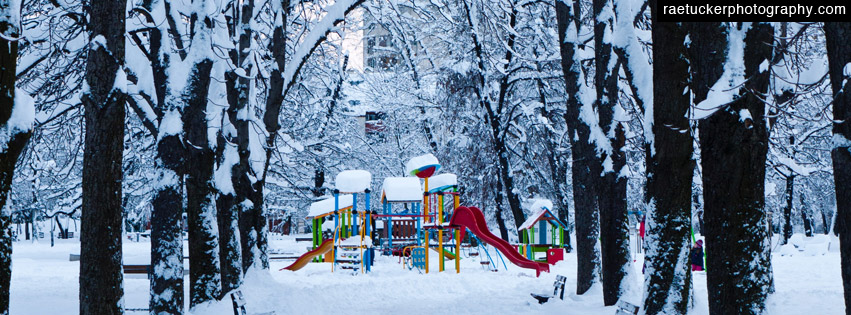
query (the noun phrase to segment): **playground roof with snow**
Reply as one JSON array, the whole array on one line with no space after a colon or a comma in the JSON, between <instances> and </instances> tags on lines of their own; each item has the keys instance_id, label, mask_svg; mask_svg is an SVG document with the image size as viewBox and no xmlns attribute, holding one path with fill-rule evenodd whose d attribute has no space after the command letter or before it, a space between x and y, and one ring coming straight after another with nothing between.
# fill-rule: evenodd
<instances>
[{"instance_id":1,"label":"playground roof with snow","mask_svg":"<svg viewBox=\"0 0 851 315\"><path fill-rule=\"evenodd\" d=\"M419 178L415 177L387 177L384 181L382 189L382 201L397 202L418 202L423 200L423 190L420 184Z\"/></svg>"},{"instance_id":2,"label":"playground roof with snow","mask_svg":"<svg viewBox=\"0 0 851 315\"><path fill-rule=\"evenodd\" d=\"M565 229L566 227L551 211L553 205L551 201L546 199L540 199L536 200L530 208L533 212L533 214L527 218L527 220L520 226L518 230L524 230L528 229L538 222L543 220L548 222L554 225L560 226Z\"/></svg>"},{"instance_id":3,"label":"playground roof with snow","mask_svg":"<svg viewBox=\"0 0 851 315\"><path fill-rule=\"evenodd\" d=\"M457 176L454 174L448 173L437 175L429 178L429 192L435 192L448 190L457 186Z\"/></svg>"},{"instance_id":4,"label":"playground roof with snow","mask_svg":"<svg viewBox=\"0 0 851 315\"><path fill-rule=\"evenodd\" d=\"M415 176L422 178L430 177L441 168L439 162L435 156L431 154L426 154L411 158L406 164L406 173Z\"/></svg>"},{"instance_id":5,"label":"playground roof with snow","mask_svg":"<svg viewBox=\"0 0 851 315\"><path fill-rule=\"evenodd\" d=\"M320 218L332 214L335 210L335 202L334 197L331 197L315 202L310 205L309 212L306 218ZM338 196L340 210L350 208L353 206L353 195L346 194Z\"/></svg>"},{"instance_id":6,"label":"playground roof with snow","mask_svg":"<svg viewBox=\"0 0 851 315\"><path fill-rule=\"evenodd\" d=\"M369 189L372 177L370 172L363 170L348 170L340 172L336 177L335 182L336 189L343 193L359 193L364 192Z\"/></svg>"}]
</instances>

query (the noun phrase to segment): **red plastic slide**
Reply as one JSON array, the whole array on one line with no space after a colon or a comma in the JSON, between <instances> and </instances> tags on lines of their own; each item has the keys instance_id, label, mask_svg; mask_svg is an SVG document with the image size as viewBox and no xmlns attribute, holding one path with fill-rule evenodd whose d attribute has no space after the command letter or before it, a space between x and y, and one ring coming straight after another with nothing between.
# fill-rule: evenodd
<instances>
[{"instance_id":1,"label":"red plastic slide","mask_svg":"<svg viewBox=\"0 0 851 315\"><path fill-rule=\"evenodd\" d=\"M549 272L549 265L546 263L536 262L529 260L519 253L506 241L492 234L488 228L483 214L481 210L475 207L458 207L455 211L450 221L450 224L464 227L468 229L480 239L485 242L493 246L503 253L509 261L520 267L524 268L535 269L538 277L542 271Z\"/></svg>"}]
</instances>

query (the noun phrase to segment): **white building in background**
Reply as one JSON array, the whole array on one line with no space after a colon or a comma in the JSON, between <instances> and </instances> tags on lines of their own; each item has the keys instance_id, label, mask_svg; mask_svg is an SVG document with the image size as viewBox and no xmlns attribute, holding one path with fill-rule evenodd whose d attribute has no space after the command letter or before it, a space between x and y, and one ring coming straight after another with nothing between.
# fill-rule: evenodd
<instances>
[{"instance_id":1,"label":"white building in background","mask_svg":"<svg viewBox=\"0 0 851 315\"><path fill-rule=\"evenodd\" d=\"M363 63L365 71L386 71L394 68L399 64L401 57L397 48L389 31L379 24L375 18L369 13L364 13L363 48Z\"/></svg>"},{"instance_id":2,"label":"white building in background","mask_svg":"<svg viewBox=\"0 0 851 315\"><path fill-rule=\"evenodd\" d=\"M365 72L374 71L386 71L393 70L400 66L407 67L405 57L411 58L420 71L435 68L435 61L428 58L422 58L427 56L426 47L431 50L445 51L444 47L433 37L417 38L415 34L406 34L404 39L396 38L379 22L383 19L378 19L368 12L364 12L362 37L363 47L363 64ZM417 10L412 2L417 2L416 7L422 9L436 6L431 2L419 0L408 0L395 5L403 16L403 19L419 20ZM402 53L411 55L403 57Z\"/></svg>"}]
</instances>

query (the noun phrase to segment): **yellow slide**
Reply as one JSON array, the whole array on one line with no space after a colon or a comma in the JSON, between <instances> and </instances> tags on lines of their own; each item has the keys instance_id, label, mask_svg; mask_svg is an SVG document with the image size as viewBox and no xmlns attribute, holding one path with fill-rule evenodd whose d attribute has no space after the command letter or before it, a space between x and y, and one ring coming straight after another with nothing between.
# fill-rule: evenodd
<instances>
[{"instance_id":1,"label":"yellow slide","mask_svg":"<svg viewBox=\"0 0 851 315\"><path fill-rule=\"evenodd\" d=\"M456 257L453 253L445 249L444 250L444 254L445 258L452 260L454 260ZM438 248L432 247L430 248L433 250L439 253L439 252Z\"/></svg>"},{"instance_id":2,"label":"yellow slide","mask_svg":"<svg viewBox=\"0 0 851 315\"><path fill-rule=\"evenodd\" d=\"M296 271L304 267L308 263L315 257L319 255L322 255L330 251L333 247L333 240L329 239L324 241L320 246L315 249L304 254L295 261L294 263L287 267L281 269L281 270L285 269L293 271Z\"/></svg>"}]
</instances>

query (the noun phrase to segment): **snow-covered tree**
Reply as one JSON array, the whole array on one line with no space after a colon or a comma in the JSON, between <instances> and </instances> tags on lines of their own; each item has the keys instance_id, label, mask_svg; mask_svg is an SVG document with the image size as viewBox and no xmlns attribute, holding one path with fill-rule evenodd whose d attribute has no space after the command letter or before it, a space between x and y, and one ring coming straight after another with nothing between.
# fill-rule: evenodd
<instances>
[{"instance_id":1,"label":"snow-covered tree","mask_svg":"<svg viewBox=\"0 0 851 315\"><path fill-rule=\"evenodd\" d=\"M10 194L12 187L12 182L19 157L31 135L35 116L33 100L27 93L16 88L16 69L18 54L18 41L22 36L20 18L21 2L16 0L5 0L0 3L0 314L8 314L11 276L12 250L12 237L10 228L11 216Z\"/></svg>"},{"instance_id":2,"label":"snow-covered tree","mask_svg":"<svg viewBox=\"0 0 851 315\"><path fill-rule=\"evenodd\" d=\"M577 262L577 294L585 294L600 278L600 250L597 242L600 233L599 212L599 204L595 193L597 189L596 180L602 172L602 166L597 158L595 145L591 141L592 137L602 136L598 125L594 126L595 119L592 108L594 92L588 85L589 79L582 63L586 48L579 34L587 34L586 27L581 20L581 4L579 0L571 2L556 0L555 4L557 16L562 68L565 80L567 98L564 118L568 127L567 133L571 141L572 159L571 167L573 187L573 198L575 214Z\"/></svg>"},{"instance_id":3,"label":"snow-covered tree","mask_svg":"<svg viewBox=\"0 0 851 315\"><path fill-rule=\"evenodd\" d=\"M694 25L691 33L692 91L695 104L691 109L693 118L701 118L699 128L705 209L704 213L706 245L711 254L707 256L707 282L711 313L755 314L763 312L772 282L764 190L768 132L765 105L762 96L767 92L769 80L768 66L773 57L773 46L764 44L773 42L774 28L768 23L740 23L730 26L711 23Z\"/></svg>"},{"instance_id":4,"label":"snow-covered tree","mask_svg":"<svg viewBox=\"0 0 851 315\"><path fill-rule=\"evenodd\" d=\"M122 194L125 106L127 94L127 75L124 69L125 45L124 1L91 1L88 26L90 42L88 48L85 79L87 84L82 93L81 100L85 108L85 145L83 161L80 266L80 314L122 314L124 310L123 299L122 243L123 213Z\"/></svg>"},{"instance_id":5,"label":"snow-covered tree","mask_svg":"<svg viewBox=\"0 0 851 315\"><path fill-rule=\"evenodd\" d=\"M849 42L851 38L851 23L832 23L825 23L824 29L829 66L829 74L834 97L833 106L833 147L831 151L834 169L834 181L836 189L837 221L842 227L839 233L840 241L841 263L846 309L851 309L851 234L848 229L851 224L851 139L851 97L851 93L846 92L851 88L851 54Z\"/></svg>"},{"instance_id":6,"label":"snow-covered tree","mask_svg":"<svg viewBox=\"0 0 851 315\"><path fill-rule=\"evenodd\" d=\"M645 259L646 272L645 281L646 292L644 304L645 314L687 313L689 290L691 284L690 261L691 195L692 179L695 163L692 159L692 139L689 120L686 115L690 106L690 95L682 92L688 89L689 79L689 62L686 43L688 28L678 23L653 22L653 46L667 48L653 50L653 92L652 104L648 104L646 109L652 116L652 120L644 122L650 124L653 132L647 169L647 191L650 203L646 219L647 241ZM656 5L651 2L650 9L656 14Z\"/></svg>"}]
</instances>

